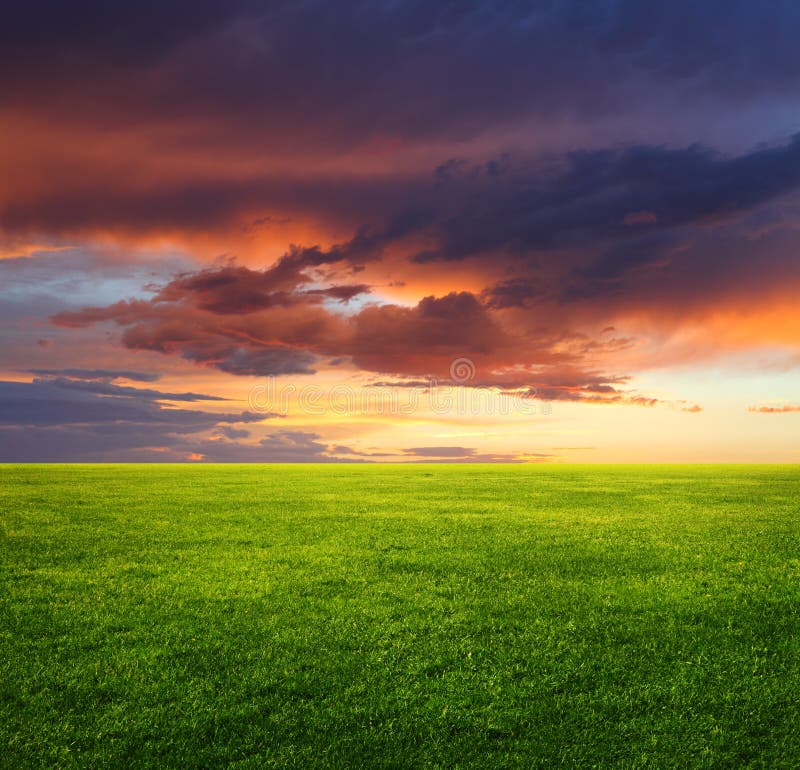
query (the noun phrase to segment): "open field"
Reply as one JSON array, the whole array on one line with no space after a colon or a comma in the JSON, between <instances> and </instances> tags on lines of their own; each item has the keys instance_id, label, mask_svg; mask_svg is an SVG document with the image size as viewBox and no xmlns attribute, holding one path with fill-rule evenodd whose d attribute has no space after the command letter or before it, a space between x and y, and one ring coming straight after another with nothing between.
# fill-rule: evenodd
<instances>
[{"instance_id":1,"label":"open field","mask_svg":"<svg viewBox=\"0 0 800 770\"><path fill-rule=\"evenodd\" d=\"M800 468L784 466L239 466L105 466L0 466L0 765L11 767L502 767L797 767L800 763Z\"/></svg>"}]
</instances>

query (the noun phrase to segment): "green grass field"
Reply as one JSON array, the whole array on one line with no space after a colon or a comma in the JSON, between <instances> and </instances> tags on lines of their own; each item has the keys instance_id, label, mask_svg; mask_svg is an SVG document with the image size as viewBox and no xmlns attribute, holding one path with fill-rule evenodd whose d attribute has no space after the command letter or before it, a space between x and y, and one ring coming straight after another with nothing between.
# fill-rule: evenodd
<instances>
[{"instance_id":1,"label":"green grass field","mask_svg":"<svg viewBox=\"0 0 800 770\"><path fill-rule=\"evenodd\" d=\"M309 768L800 767L800 468L785 466L205 466L6 466L0 468L0 760L6 767L286 767Z\"/></svg>"}]
</instances>

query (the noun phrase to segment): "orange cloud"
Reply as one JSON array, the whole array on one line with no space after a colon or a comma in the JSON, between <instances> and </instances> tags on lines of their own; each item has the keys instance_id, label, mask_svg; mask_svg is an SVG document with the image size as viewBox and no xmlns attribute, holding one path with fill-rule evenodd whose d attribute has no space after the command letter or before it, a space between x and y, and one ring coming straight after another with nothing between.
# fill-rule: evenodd
<instances>
[{"instance_id":1,"label":"orange cloud","mask_svg":"<svg viewBox=\"0 0 800 770\"><path fill-rule=\"evenodd\" d=\"M800 405L784 404L783 405L775 406L764 405L760 406L750 406L747 411L752 413L769 414L778 414L800 412Z\"/></svg>"}]
</instances>

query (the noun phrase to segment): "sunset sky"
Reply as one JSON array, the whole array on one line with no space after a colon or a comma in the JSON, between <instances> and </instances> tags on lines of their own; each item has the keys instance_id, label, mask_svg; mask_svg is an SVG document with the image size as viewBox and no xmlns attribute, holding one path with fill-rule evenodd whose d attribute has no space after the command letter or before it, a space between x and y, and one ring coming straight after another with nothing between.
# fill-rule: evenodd
<instances>
[{"instance_id":1,"label":"sunset sky","mask_svg":"<svg viewBox=\"0 0 800 770\"><path fill-rule=\"evenodd\" d=\"M800 460L800 6L795 0L452 2L177 0L129 2L14 0L3 4L0 48L0 461L247 461L796 462Z\"/></svg>"}]
</instances>

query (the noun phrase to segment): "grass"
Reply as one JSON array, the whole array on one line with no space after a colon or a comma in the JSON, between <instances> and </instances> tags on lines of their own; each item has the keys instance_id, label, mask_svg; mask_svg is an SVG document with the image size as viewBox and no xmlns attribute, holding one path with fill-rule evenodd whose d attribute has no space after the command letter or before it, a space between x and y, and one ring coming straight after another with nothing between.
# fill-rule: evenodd
<instances>
[{"instance_id":1,"label":"grass","mask_svg":"<svg viewBox=\"0 0 800 770\"><path fill-rule=\"evenodd\" d=\"M8 767L554 768L800 767L800 468L785 466L174 466L6 466L0 466L0 765Z\"/></svg>"}]
</instances>

